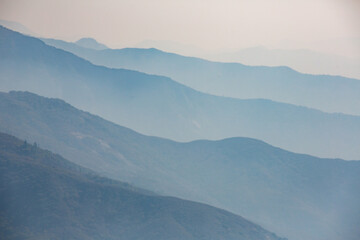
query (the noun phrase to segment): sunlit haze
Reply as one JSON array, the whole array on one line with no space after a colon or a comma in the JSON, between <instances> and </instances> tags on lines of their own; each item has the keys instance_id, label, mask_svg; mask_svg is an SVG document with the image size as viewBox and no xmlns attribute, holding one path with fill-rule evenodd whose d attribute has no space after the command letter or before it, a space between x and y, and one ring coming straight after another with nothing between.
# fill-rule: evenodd
<instances>
[{"instance_id":1,"label":"sunlit haze","mask_svg":"<svg viewBox=\"0 0 360 240\"><path fill-rule=\"evenodd\" d=\"M191 46L195 49L202 49L207 52L225 51L257 46L263 46L271 48L295 49L304 48L340 55L356 57L360 56L360 2L356 0L277 0L273 1L265 0L253 0L249 1L237 0L185 0L181 1L155 0L150 1L144 0L65 0L61 1L47 0L0 0L0 19L19 22L41 36L73 41L83 37L92 37L112 48L134 46L146 40L171 41Z\"/></svg>"}]
</instances>

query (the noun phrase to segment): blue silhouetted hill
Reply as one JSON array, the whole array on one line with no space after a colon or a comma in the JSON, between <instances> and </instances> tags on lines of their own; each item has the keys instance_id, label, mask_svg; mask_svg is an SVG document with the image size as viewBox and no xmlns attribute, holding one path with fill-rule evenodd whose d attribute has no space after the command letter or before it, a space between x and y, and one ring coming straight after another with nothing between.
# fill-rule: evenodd
<instances>
[{"instance_id":1,"label":"blue silhouetted hill","mask_svg":"<svg viewBox=\"0 0 360 240\"><path fill-rule=\"evenodd\" d=\"M216 239L281 240L277 236L250 222L241 217L219 209L202 204L170 197L163 197L152 194L146 194L126 184L97 176L85 169L71 163L60 156L6 134L0 133L0 233L1 238L9 240L16 239L54 239L85 240L122 239L133 240L137 239L162 240L207 240Z\"/></svg>"}]
</instances>

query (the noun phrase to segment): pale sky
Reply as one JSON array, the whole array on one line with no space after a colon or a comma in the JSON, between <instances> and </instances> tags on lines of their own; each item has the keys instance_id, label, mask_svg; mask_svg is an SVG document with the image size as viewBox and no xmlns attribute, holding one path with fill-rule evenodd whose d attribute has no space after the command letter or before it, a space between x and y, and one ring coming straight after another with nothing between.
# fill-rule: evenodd
<instances>
[{"instance_id":1,"label":"pale sky","mask_svg":"<svg viewBox=\"0 0 360 240\"><path fill-rule=\"evenodd\" d=\"M73 41L83 37L92 37L112 48L132 46L144 40L169 40L192 45L211 51L223 49L238 49L260 45L272 48L307 48L320 51L350 56L360 56L360 0L208 0L0 0L0 19L19 22L41 36Z\"/></svg>"}]
</instances>

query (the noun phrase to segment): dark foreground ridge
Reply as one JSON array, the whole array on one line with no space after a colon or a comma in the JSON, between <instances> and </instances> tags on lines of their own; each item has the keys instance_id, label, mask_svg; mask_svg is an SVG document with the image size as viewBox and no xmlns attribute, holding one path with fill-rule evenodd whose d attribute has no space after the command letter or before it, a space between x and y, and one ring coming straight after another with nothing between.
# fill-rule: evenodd
<instances>
[{"instance_id":1,"label":"dark foreground ridge","mask_svg":"<svg viewBox=\"0 0 360 240\"><path fill-rule=\"evenodd\" d=\"M105 239L112 240L124 239L129 240L141 239L156 240L216 240L220 239L233 240L243 239L250 240L281 240L277 236L250 222L241 217L219 209L202 204L170 197L163 197L142 193L126 184L94 176L90 171L75 165L59 156L39 148L35 144L31 144L6 134L0 133L0 238L5 240L20 239L34 239L101 240Z\"/></svg>"}]
</instances>

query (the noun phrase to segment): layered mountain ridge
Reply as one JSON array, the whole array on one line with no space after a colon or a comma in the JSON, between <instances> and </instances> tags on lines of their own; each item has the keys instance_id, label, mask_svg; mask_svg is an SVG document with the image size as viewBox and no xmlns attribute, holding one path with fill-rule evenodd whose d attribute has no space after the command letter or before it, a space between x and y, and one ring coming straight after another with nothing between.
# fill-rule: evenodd
<instances>
[{"instance_id":1,"label":"layered mountain ridge","mask_svg":"<svg viewBox=\"0 0 360 240\"><path fill-rule=\"evenodd\" d=\"M224 96L243 99L260 98L318 109L330 113L336 112L354 115L360 115L360 80L338 76L303 74L285 66L276 67L258 66L250 66L233 62L229 63L208 61L203 59L192 57L187 57L176 54L161 51L153 48L147 49L134 48L110 49L100 51L84 48L80 48L72 43L51 39L42 39L45 43L73 53L90 61L95 64L115 68L126 68L152 74L167 76L180 83L199 91L220 96Z\"/></svg>"},{"instance_id":2,"label":"layered mountain ridge","mask_svg":"<svg viewBox=\"0 0 360 240\"><path fill-rule=\"evenodd\" d=\"M218 139L241 136L260 139L277 146L300 153L306 153L323 157L339 157L347 159L360 159L360 117L341 114L330 114L307 108L260 99L244 100L214 96L195 91L166 77L144 74L139 72L121 69L111 69L93 64L70 53L49 46L37 39L25 36L1 27L0 32L0 52L2 56L0 60L0 89L4 91L17 90L24 90L33 92L44 96L62 98L75 106L145 134L169 138L180 141L186 141L200 139Z\"/></svg>"},{"instance_id":3,"label":"layered mountain ridge","mask_svg":"<svg viewBox=\"0 0 360 240\"><path fill-rule=\"evenodd\" d=\"M107 121L101 118L76 109L61 100L44 98L27 92L0 93L0 130L32 142L36 141L40 146L62 155L73 162L97 172L103 176L127 182L133 185L165 195L170 195L202 202L234 212L249 219L274 232L290 239L357 239L360 210L358 202L360 195L360 161L345 161L337 159L321 159L306 155L296 154L276 148L258 140L245 138L234 138L217 141L204 140L185 143L181 143L155 137L145 136Z\"/></svg>"}]
</instances>

